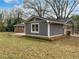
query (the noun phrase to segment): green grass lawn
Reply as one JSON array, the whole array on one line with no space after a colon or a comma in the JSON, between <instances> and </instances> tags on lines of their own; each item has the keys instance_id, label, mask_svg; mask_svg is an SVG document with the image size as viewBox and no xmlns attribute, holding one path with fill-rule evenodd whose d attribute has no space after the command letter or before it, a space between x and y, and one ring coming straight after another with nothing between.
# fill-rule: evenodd
<instances>
[{"instance_id":1,"label":"green grass lawn","mask_svg":"<svg viewBox=\"0 0 79 59\"><path fill-rule=\"evenodd\" d=\"M79 59L79 38L65 38L63 41L63 39L51 41L47 41L42 39L31 38L27 37L20 37L9 35L13 33L0 33L0 59Z\"/></svg>"}]
</instances>

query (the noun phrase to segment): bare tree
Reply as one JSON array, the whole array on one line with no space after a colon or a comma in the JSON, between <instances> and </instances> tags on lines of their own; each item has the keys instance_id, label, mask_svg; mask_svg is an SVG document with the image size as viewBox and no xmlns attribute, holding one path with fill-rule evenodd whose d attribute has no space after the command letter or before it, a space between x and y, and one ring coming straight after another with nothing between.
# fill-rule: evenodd
<instances>
[{"instance_id":1,"label":"bare tree","mask_svg":"<svg viewBox=\"0 0 79 59\"><path fill-rule=\"evenodd\" d=\"M46 15L48 7L48 3L46 2L44 1L46 0L27 0L29 1L25 0L24 1L24 7L30 10L31 11L33 12L29 14L34 15L38 15L40 17L44 17Z\"/></svg>"},{"instance_id":2,"label":"bare tree","mask_svg":"<svg viewBox=\"0 0 79 59\"><path fill-rule=\"evenodd\" d=\"M58 19L63 18L68 18L75 9L76 8L78 4L77 0L45 0L49 5L51 9L51 10L55 15Z\"/></svg>"}]
</instances>

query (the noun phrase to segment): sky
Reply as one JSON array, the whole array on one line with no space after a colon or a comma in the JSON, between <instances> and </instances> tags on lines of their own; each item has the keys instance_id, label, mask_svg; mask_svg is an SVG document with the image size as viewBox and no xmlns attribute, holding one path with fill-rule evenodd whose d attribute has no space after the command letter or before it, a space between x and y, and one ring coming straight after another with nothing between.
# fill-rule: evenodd
<instances>
[{"instance_id":1,"label":"sky","mask_svg":"<svg viewBox=\"0 0 79 59\"><path fill-rule=\"evenodd\" d=\"M22 5L23 1L24 0L0 0L0 9L11 9L18 5L18 6L21 5Z\"/></svg>"},{"instance_id":2,"label":"sky","mask_svg":"<svg viewBox=\"0 0 79 59\"><path fill-rule=\"evenodd\" d=\"M23 0L0 0L0 9L5 9L9 10L17 6L22 6L23 2ZM79 4L78 6L78 10L77 8L78 11L75 11L74 14L79 14ZM78 1L79 3L79 0L77 0Z\"/></svg>"}]
</instances>

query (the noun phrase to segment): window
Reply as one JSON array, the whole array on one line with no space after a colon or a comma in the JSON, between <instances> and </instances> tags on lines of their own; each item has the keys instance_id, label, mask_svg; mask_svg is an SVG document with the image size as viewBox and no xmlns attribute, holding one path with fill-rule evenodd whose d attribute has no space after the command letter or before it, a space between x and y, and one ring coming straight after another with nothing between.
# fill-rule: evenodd
<instances>
[{"instance_id":1,"label":"window","mask_svg":"<svg viewBox=\"0 0 79 59\"><path fill-rule=\"evenodd\" d=\"M34 33L39 33L39 23L32 23L31 26L31 32Z\"/></svg>"}]
</instances>

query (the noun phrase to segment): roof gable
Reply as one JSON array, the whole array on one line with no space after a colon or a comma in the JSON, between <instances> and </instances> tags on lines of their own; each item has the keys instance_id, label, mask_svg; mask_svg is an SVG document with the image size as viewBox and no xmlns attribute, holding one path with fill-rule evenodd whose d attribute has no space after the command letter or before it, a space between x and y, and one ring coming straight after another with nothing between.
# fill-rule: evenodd
<instances>
[{"instance_id":1,"label":"roof gable","mask_svg":"<svg viewBox=\"0 0 79 59\"><path fill-rule=\"evenodd\" d=\"M68 20L64 23L67 24L74 24L74 21L72 20Z\"/></svg>"},{"instance_id":2,"label":"roof gable","mask_svg":"<svg viewBox=\"0 0 79 59\"><path fill-rule=\"evenodd\" d=\"M65 18L67 19L61 19L49 18L45 18L36 16L32 16L25 22L27 23L33 21L44 21L48 23L52 23L63 24L67 24L71 22L71 23L75 23L71 20L73 19Z\"/></svg>"},{"instance_id":3,"label":"roof gable","mask_svg":"<svg viewBox=\"0 0 79 59\"><path fill-rule=\"evenodd\" d=\"M28 19L26 22L26 23L31 22L42 21L47 21L44 19L39 17L33 16L29 18Z\"/></svg>"}]
</instances>

